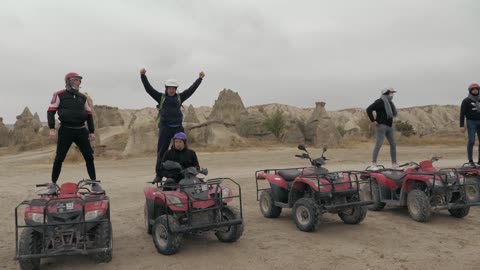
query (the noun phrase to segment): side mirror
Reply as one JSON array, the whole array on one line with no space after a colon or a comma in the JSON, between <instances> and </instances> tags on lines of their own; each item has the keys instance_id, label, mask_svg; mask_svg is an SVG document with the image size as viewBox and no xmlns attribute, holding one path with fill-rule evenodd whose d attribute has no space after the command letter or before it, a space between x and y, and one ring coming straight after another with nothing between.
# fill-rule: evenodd
<instances>
[{"instance_id":1,"label":"side mirror","mask_svg":"<svg viewBox=\"0 0 480 270\"><path fill-rule=\"evenodd\" d=\"M326 152L327 150L327 146L324 146L323 148L323 152Z\"/></svg>"},{"instance_id":2,"label":"side mirror","mask_svg":"<svg viewBox=\"0 0 480 270\"><path fill-rule=\"evenodd\" d=\"M306 151L306 149L305 145L301 144L299 144L298 147L299 151L300 150Z\"/></svg>"}]
</instances>

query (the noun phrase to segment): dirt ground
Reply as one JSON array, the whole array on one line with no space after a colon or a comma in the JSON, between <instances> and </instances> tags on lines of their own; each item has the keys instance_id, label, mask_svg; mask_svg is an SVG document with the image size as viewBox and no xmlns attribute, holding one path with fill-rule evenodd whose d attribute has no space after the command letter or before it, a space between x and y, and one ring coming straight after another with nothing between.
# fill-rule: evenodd
<instances>
[{"instance_id":1,"label":"dirt ground","mask_svg":"<svg viewBox=\"0 0 480 270\"><path fill-rule=\"evenodd\" d=\"M42 269L196 269L415 269L480 269L479 243L480 239L480 209L473 209L465 219L454 218L443 212L434 215L429 223L423 224L411 220L406 208L388 208L380 212L369 212L364 222L358 225L345 225L336 215L324 214L318 232L306 233L298 230L290 216L291 211L286 209L278 219L266 219L260 213L256 199L254 172L258 169L308 165L292 156L298 152L294 149L280 149L254 150L235 152L199 153L200 165L209 168L210 177L227 176L236 179L242 186L245 226L244 234L238 242L229 244L219 242L212 233L187 238L180 252L172 256L163 256L156 252L151 236L146 233L143 224L144 189L153 176L154 158L96 161L97 174L111 198L114 242L113 260L107 264L97 264L88 257L77 256L42 260ZM34 184L49 180L53 151L23 153L12 156L0 156L0 175L1 179L0 214L0 269L18 269L14 258L14 208L20 201L34 197ZM459 166L464 160L465 147L402 147L398 149L400 162L426 159L432 156L444 156L438 166ZM330 149L326 154L331 160L327 166L330 170L345 169L363 170L370 159L371 145L352 149ZM64 164L60 182L74 181L87 176L84 163ZM381 159L387 162L387 146L382 151ZM317 149L310 152L319 153Z\"/></svg>"}]
</instances>

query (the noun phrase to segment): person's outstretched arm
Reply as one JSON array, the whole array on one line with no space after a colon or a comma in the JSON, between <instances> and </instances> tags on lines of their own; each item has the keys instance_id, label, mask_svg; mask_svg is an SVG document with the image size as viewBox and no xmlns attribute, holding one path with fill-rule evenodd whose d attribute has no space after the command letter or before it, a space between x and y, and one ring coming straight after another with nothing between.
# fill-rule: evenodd
<instances>
[{"instance_id":1,"label":"person's outstretched arm","mask_svg":"<svg viewBox=\"0 0 480 270\"><path fill-rule=\"evenodd\" d=\"M146 71L143 67L140 71L141 76L141 80L147 93L155 100L160 104L161 98L163 94L152 87L148 80L146 76Z\"/></svg>"},{"instance_id":2,"label":"person's outstretched arm","mask_svg":"<svg viewBox=\"0 0 480 270\"><path fill-rule=\"evenodd\" d=\"M183 102L193 95L193 94L199 86L201 83L205 75L205 74L203 71L199 73L199 78L187 89L180 93L181 101Z\"/></svg>"}]
</instances>

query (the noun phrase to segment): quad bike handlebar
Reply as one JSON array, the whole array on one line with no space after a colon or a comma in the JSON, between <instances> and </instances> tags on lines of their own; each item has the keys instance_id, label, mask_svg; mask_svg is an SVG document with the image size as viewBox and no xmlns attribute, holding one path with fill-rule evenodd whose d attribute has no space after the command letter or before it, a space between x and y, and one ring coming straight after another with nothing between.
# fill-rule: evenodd
<instances>
[{"instance_id":1,"label":"quad bike handlebar","mask_svg":"<svg viewBox=\"0 0 480 270\"><path fill-rule=\"evenodd\" d=\"M326 160L328 160L324 155L324 154L327 150L327 148L325 145L323 148L322 154L320 158L312 159L309 154L309 153L306 148L305 145L301 144L299 146L298 144L298 149L307 152L300 155L296 155L294 156L303 159L308 159L310 162L312 166L319 167L322 165L324 165Z\"/></svg>"}]
</instances>

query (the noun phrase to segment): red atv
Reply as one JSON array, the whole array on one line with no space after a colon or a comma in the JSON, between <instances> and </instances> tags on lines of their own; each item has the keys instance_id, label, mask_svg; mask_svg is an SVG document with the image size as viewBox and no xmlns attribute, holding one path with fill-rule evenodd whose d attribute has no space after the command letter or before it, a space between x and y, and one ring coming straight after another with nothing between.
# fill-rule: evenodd
<instances>
[{"instance_id":1,"label":"red atv","mask_svg":"<svg viewBox=\"0 0 480 270\"><path fill-rule=\"evenodd\" d=\"M321 158L312 159L304 145L299 145L298 149L304 151L303 155L296 155L296 157L309 160L313 167L308 167L284 169L264 169L256 172L257 199L262 213L266 218L276 218L281 214L282 208L293 208L292 213L296 225L300 230L309 232L317 229L321 215L326 212L335 213L347 224L358 224L365 218L367 211L365 206L371 204L371 201L361 201L359 191L360 183L369 181L360 179L361 172L353 171L344 171L330 172L323 167L326 160L324 153L328 149L324 148Z\"/></svg>"},{"instance_id":2,"label":"red atv","mask_svg":"<svg viewBox=\"0 0 480 270\"><path fill-rule=\"evenodd\" d=\"M55 184L57 189L56 194L47 194L37 191L40 198L24 201L15 208L15 220L16 254L15 259L19 261L20 269L24 270L39 269L41 258L76 254L93 255L100 262L109 262L112 258L112 228L110 220L110 205L108 196L104 193L91 193L91 185L100 182L91 180L82 180L77 183L64 183L60 187ZM20 225L18 219L19 209L23 209L25 225ZM37 189L47 187L52 183L36 185Z\"/></svg>"},{"instance_id":3,"label":"red atv","mask_svg":"<svg viewBox=\"0 0 480 270\"><path fill-rule=\"evenodd\" d=\"M371 179L371 185L364 188L366 192L366 198L374 200L374 204L369 207L370 210L379 211L383 209L386 205L401 206L407 206L410 216L415 220L419 222L424 222L428 221L431 215L432 211L442 210L447 209L452 216L462 218L468 215L471 206L480 205L478 198L478 187L479 181L475 179L466 179L465 174L456 169L445 169L437 170L432 164L440 158L434 157L430 160L421 161L420 164L413 162L406 163L399 166L405 168L398 170L386 169L380 166L380 170L372 171L367 168L367 171L361 176L365 179ZM477 198L473 197L467 191L472 189L477 190Z\"/></svg>"},{"instance_id":4,"label":"red atv","mask_svg":"<svg viewBox=\"0 0 480 270\"><path fill-rule=\"evenodd\" d=\"M175 254L181 246L183 241L183 233L194 233L213 230L219 241L226 242L235 242L240 238L243 232L243 219L241 203L241 190L239 185L233 180L229 178L218 178L205 180L198 177L199 173L207 175L206 169L199 171L193 167L183 169L178 162L168 161L162 165L167 174L167 178L181 179L177 185L174 181L167 181L155 183L149 182L157 186L145 188L144 192L146 199L144 210L145 224L147 232L152 234L153 241L158 252L165 255ZM231 205L235 198L238 198L239 209ZM228 185L227 182L234 185L235 189Z\"/></svg>"}]
</instances>

